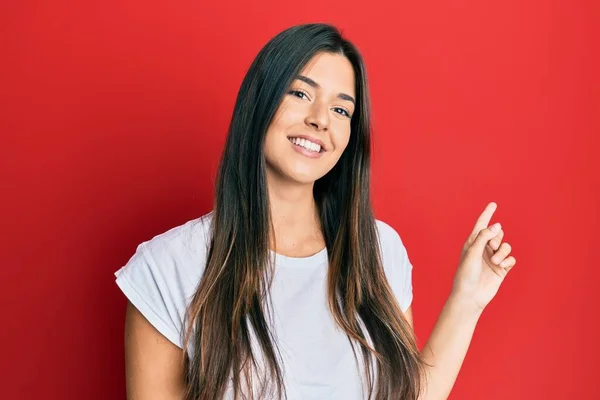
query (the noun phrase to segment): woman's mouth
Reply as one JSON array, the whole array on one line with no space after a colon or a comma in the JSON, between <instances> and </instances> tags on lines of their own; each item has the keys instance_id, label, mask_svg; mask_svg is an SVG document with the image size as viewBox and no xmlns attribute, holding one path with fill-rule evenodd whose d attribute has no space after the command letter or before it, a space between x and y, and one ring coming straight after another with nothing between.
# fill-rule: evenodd
<instances>
[{"instance_id":1,"label":"woman's mouth","mask_svg":"<svg viewBox=\"0 0 600 400\"><path fill-rule=\"evenodd\" d=\"M324 152L323 148L318 144L314 143L302 138L289 137L288 139L291 143L293 148L301 154L311 158L319 158Z\"/></svg>"}]
</instances>

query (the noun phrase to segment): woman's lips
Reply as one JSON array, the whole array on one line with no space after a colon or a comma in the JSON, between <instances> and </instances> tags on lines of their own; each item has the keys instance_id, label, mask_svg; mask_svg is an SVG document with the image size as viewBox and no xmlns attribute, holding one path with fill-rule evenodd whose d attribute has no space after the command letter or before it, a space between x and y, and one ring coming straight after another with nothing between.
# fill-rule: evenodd
<instances>
[{"instance_id":1,"label":"woman's lips","mask_svg":"<svg viewBox=\"0 0 600 400\"><path fill-rule=\"evenodd\" d=\"M322 156L323 152L317 152L311 151L301 146L295 144L288 140L290 144L294 149L294 150L303 155L310 158L319 158Z\"/></svg>"}]
</instances>

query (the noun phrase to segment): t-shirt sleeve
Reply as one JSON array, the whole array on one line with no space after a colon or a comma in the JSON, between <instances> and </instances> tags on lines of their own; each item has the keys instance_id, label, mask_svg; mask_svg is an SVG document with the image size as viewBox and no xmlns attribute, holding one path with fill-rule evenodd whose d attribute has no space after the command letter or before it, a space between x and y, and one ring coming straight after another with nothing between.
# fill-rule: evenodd
<instances>
[{"instance_id":1,"label":"t-shirt sleeve","mask_svg":"<svg viewBox=\"0 0 600 400\"><path fill-rule=\"evenodd\" d=\"M145 242L138 246L135 253L124 266L115 272L116 283L128 299L155 328L169 340L179 347L183 347L181 336L181 311L177 301L177 296L173 292L173 278L169 276L168 265L159 266L146 247Z\"/></svg>"},{"instance_id":2,"label":"t-shirt sleeve","mask_svg":"<svg viewBox=\"0 0 600 400\"><path fill-rule=\"evenodd\" d=\"M399 235L396 233L397 239L396 244L393 249L394 259L393 267L395 272L394 281L392 285L398 299L402 312L406 312L412 302L413 298L412 271L413 267L409 259L407 251Z\"/></svg>"},{"instance_id":3,"label":"t-shirt sleeve","mask_svg":"<svg viewBox=\"0 0 600 400\"><path fill-rule=\"evenodd\" d=\"M400 306L402 312L406 312L412 303L413 297L412 272L413 267L408 256L407 250L400 236L395 229L382 221L378 221L379 234L382 246L383 264L387 279Z\"/></svg>"}]
</instances>

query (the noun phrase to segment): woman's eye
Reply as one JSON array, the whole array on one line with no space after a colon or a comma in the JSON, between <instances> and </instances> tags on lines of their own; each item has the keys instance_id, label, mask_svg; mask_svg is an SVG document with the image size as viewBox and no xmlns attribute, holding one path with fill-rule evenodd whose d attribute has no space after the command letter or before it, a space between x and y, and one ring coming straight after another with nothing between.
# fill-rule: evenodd
<instances>
[{"instance_id":1,"label":"woman's eye","mask_svg":"<svg viewBox=\"0 0 600 400\"><path fill-rule=\"evenodd\" d=\"M296 90L292 90L288 92L288 93L300 98L303 98L301 96L306 97L306 94L304 92ZM300 96L297 95L302 95Z\"/></svg>"},{"instance_id":2,"label":"woman's eye","mask_svg":"<svg viewBox=\"0 0 600 400\"><path fill-rule=\"evenodd\" d=\"M291 90L287 93L302 99L308 98L307 94L302 91L298 90ZM350 118L351 117L349 113L349 112L342 108L338 107L337 107L333 109L338 113L345 116Z\"/></svg>"},{"instance_id":3,"label":"woman's eye","mask_svg":"<svg viewBox=\"0 0 600 400\"><path fill-rule=\"evenodd\" d=\"M337 108L334 109L336 110L340 110L343 112L339 113L348 117L350 117L349 113L344 109L342 108L337 107Z\"/></svg>"}]
</instances>

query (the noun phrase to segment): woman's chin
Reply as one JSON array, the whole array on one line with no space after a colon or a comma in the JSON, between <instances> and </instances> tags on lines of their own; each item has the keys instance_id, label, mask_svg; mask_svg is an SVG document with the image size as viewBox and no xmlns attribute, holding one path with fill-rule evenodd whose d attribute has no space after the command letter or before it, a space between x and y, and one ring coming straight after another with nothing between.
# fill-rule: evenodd
<instances>
[{"instance_id":1,"label":"woman's chin","mask_svg":"<svg viewBox=\"0 0 600 400\"><path fill-rule=\"evenodd\" d=\"M307 176L293 176L295 177L290 177L290 180L299 184L303 185L314 184L314 183L317 179L313 177Z\"/></svg>"},{"instance_id":2,"label":"woman's chin","mask_svg":"<svg viewBox=\"0 0 600 400\"><path fill-rule=\"evenodd\" d=\"M289 180L294 181L300 184L312 184L321 177L320 175L315 173L315 171L293 171L288 174Z\"/></svg>"},{"instance_id":3,"label":"woman's chin","mask_svg":"<svg viewBox=\"0 0 600 400\"><path fill-rule=\"evenodd\" d=\"M303 185L312 184L323 176L322 171L317 170L313 167L309 168L302 167L298 168L283 167L270 169L268 164L267 166L267 170L272 172L274 178L284 180L282 181L292 182Z\"/></svg>"}]
</instances>

